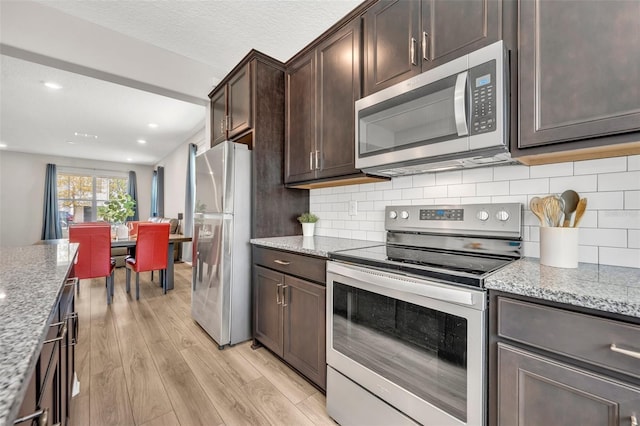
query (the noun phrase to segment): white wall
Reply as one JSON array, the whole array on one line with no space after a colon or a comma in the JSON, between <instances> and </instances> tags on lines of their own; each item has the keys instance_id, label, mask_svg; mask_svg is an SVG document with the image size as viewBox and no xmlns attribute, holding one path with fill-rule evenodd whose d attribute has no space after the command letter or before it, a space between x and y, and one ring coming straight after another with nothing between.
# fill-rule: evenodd
<instances>
[{"instance_id":1,"label":"white wall","mask_svg":"<svg viewBox=\"0 0 640 426\"><path fill-rule=\"evenodd\" d=\"M140 218L149 217L151 184L153 168L149 166L78 159L74 158L38 155L6 151L2 150L0 154L0 246L22 246L32 244L40 239L42 227L44 184L47 163L53 163L60 167L65 166L92 169L120 171L127 172L131 170L136 171Z\"/></svg>"},{"instance_id":2,"label":"white wall","mask_svg":"<svg viewBox=\"0 0 640 426\"><path fill-rule=\"evenodd\" d=\"M310 190L310 209L321 218L316 227L316 235L384 241L384 209L386 205L417 204L454 204L520 202L525 205L524 230L524 255L539 258L539 220L529 211L528 202L532 197L562 192L567 189L575 190L588 199L587 211L580 225L579 238L579 261L583 262L632 267L640 267L640 155L633 156L535 166L504 166L435 173L396 178L389 182ZM358 202L358 215L349 216L348 208L350 199Z\"/></svg>"}]
</instances>

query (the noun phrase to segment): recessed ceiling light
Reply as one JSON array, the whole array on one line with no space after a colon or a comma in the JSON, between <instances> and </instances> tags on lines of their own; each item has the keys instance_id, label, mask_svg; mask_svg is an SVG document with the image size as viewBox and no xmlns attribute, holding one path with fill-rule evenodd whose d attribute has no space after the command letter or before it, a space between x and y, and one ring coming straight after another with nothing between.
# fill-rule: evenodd
<instances>
[{"instance_id":1,"label":"recessed ceiling light","mask_svg":"<svg viewBox=\"0 0 640 426\"><path fill-rule=\"evenodd\" d=\"M138 139L137 142L141 144L146 144L147 141L143 139Z\"/></svg>"},{"instance_id":2,"label":"recessed ceiling light","mask_svg":"<svg viewBox=\"0 0 640 426\"><path fill-rule=\"evenodd\" d=\"M53 82L50 81L42 83L46 86L46 87L53 90L57 90L62 89L62 86L60 84Z\"/></svg>"},{"instance_id":3,"label":"recessed ceiling light","mask_svg":"<svg viewBox=\"0 0 640 426\"><path fill-rule=\"evenodd\" d=\"M150 123L147 125L151 128L157 128L158 126L158 124L154 123Z\"/></svg>"},{"instance_id":4,"label":"recessed ceiling light","mask_svg":"<svg viewBox=\"0 0 640 426\"><path fill-rule=\"evenodd\" d=\"M128 163L129 162L133 161L132 158L127 158Z\"/></svg>"},{"instance_id":5,"label":"recessed ceiling light","mask_svg":"<svg viewBox=\"0 0 640 426\"><path fill-rule=\"evenodd\" d=\"M80 137L92 139L98 139L98 137L99 136L86 133L74 132L74 135Z\"/></svg>"}]
</instances>

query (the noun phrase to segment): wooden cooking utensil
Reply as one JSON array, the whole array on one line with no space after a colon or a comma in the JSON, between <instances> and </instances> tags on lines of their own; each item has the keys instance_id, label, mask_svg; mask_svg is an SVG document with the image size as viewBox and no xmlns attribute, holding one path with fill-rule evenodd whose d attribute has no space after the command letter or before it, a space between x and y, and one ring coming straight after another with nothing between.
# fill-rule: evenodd
<instances>
[{"instance_id":1,"label":"wooden cooking utensil","mask_svg":"<svg viewBox=\"0 0 640 426\"><path fill-rule=\"evenodd\" d=\"M547 226L545 217L544 215L542 199L539 197L533 197L530 201L530 209L538 218L540 220L541 226Z\"/></svg>"},{"instance_id":2,"label":"wooden cooking utensil","mask_svg":"<svg viewBox=\"0 0 640 426\"><path fill-rule=\"evenodd\" d=\"M573 227L578 227L579 223L581 220L585 212L587 205L587 198L581 198L578 203L576 209L574 222Z\"/></svg>"}]
</instances>

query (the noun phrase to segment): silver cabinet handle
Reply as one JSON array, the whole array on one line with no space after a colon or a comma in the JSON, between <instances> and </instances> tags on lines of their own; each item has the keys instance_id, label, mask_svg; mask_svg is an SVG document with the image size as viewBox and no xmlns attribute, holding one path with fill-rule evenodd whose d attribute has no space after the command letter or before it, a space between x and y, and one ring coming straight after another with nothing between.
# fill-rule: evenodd
<instances>
[{"instance_id":1,"label":"silver cabinet handle","mask_svg":"<svg viewBox=\"0 0 640 426\"><path fill-rule=\"evenodd\" d=\"M463 136L468 134L467 120L466 115L466 88L468 76L468 71L465 71L457 75L454 93L454 115L458 136Z\"/></svg>"},{"instance_id":2,"label":"silver cabinet handle","mask_svg":"<svg viewBox=\"0 0 640 426\"><path fill-rule=\"evenodd\" d=\"M274 259L274 263L281 265L286 265L284 266L290 265L291 262L287 261L283 261L283 260L276 259L275 261Z\"/></svg>"},{"instance_id":3,"label":"silver cabinet handle","mask_svg":"<svg viewBox=\"0 0 640 426\"><path fill-rule=\"evenodd\" d=\"M282 306L284 307L288 306L288 304L286 300L286 289L289 287L286 285L285 284L282 288Z\"/></svg>"},{"instance_id":4,"label":"silver cabinet handle","mask_svg":"<svg viewBox=\"0 0 640 426\"><path fill-rule=\"evenodd\" d=\"M281 300L280 299L280 288L283 286L281 285L283 284L279 283L276 288L276 304L278 305L282 304Z\"/></svg>"},{"instance_id":5,"label":"silver cabinet handle","mask_svg":"<svg viewBox=\"0 0 640 426\"><path fill-rule=\"evenodd\" d=\"M44 341L43 344L48 344L60 341L64 339L66 335L68 327L66 320L62 325L62 329L58 337Z\"/></svg>"},{"instance_id":6,"label":"silver cabinet handle","mask_svg":"<svg viewBox=\"0 0 640 426\"><path fill-rule=\"evenodd\" d=\"M220 121L220 132L223 133L224 133L224 119L223 117Z\"/></svg>"},{"instance_id":7,"label":"silver cabinet handle","mask_svg":"<svg viewBox=\"0 0 640 426\"><path fill-rule=\"evenodd\" d=\"M428 61L430 60L428 55L429 49L428 42L428 38L429 36L427 32L423 32L422 49L422 51L423 59Z\"/></svg>"},{"instance_id":8,"label":"silver cabinet handle","mask_svg":"<svg viewBox=\"0 0 640 426\"><path fill-rule=\"evenodd\" d=\"M631 426L638 426L638 422L636 417L635 414L633 415L631 415L630 420Z\"/></svg>"},{"instance_id":9,"label":"silver cabinet handle","mask_svg":"<svg viewBox=\"0 0 640 426\"><path fill-rule=\"evenodd\" d=\"M315 169L319 169L319 152L317 149L315 152Z\"/></svg>"},{"instance_id":10,"label":"silver cabinet handle","mask_svg":"<svg viewBox=\"0 0 640 426\"><path fill-rule=\"evenodd\" d=\"M36 419L38 419L38 426L47 426L48 418L48 409L43 409L45 410L40 409L40 410L26 416L14 420L13 424L15 425Z\"/></svg>"},{"instance_id":11,"label":"silver cabinet handle","mask_svg":"<svg viewBox=\"0 0 640 426\"><path fill-rule=\"evenodd\" d=\"M231 130L232 120L231 114L226 117L226 129L227 131Z\"/></svg>"},{"instance_id":12,"label":"silver cabinet handle","mask_svg":"<svg viewBox=\"0 0 640 426\"><path fill-rule=\"evenodd\" d=\"M640 352L635 351L618 347L615 343L610 345L610 350L614 352L618 353L638 359L640 359Z\"/></svg>"},{"instance_id":13,"label":"silver cabinet handle","mask_svg":"<svg viewBox=\"0 0 640 426\"><path fill-rule=\"evenodd\" d=\"M417 42L415 38L413 37L411 38L410 51L410 58L411 62L414 66L417 65L416 56L416 44Z\"/></svg>"},{"instance_id":14,"label":"silver cabinet handle","mask_svg":"<svg viewBox=\"0 0 640 426\"><path fill-rule=\"evenodd\" d=\"M313 170L313 156L314 152L312 151L310 151L309 156L309 169L312 170Z\"/></svg>"},{"instance_id":15,"label":"silver cabinet handle","mask_svg":"<svg viewBox=\"0 0 640 426\"><path fill-rule=\"evenodd\" d=\"M64 286L65 288L73 286L76 286L80 280L76 277L72 278L70 278L66 280Z\"/></svg>"}]
</instances>

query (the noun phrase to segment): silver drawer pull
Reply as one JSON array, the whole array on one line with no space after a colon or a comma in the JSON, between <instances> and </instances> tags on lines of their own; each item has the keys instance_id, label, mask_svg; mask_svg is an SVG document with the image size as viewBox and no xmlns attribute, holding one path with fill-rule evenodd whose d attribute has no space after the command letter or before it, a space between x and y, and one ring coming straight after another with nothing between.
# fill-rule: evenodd
<instances>
[{"instance_id":1,"label":"silver drawer pull","mask_svg":"<svg viewBox=\"0 0 640 426\"><path fill-rule=\"evenodd\" d=\"M41 409L29 415L16 419L13 424L16 425L27 422L31 420L33 425L33 420L38 419L37 426L47 426L48 422L48 415L49 409Z\"/></svg>"},{"instance_id":2,"label":"silver drawer pull","mask_svg":"<svg viewBox=\"0 0 640 426\"><path fill-rule=\"evenodd\" d=\"M632 426L638 426L638 422L636 417L635 415L631 415L630 419L631 425Z\"/></svg>"},{"instance_id":3,"label":"silver drawer pull","mask_svg":"<svg viewBox=\"0 0 640 426\"><path fill-rule=\"evenodd\" d=\"M640 359L640 352L635 351L621 348L616 345L617 344L611 344L610 346L610 350L614 352L629 356L638 359Z\"/></svg>"},{"instance_id":4,"label":"silver drawer pull","mask_svg":"<svg viewBox=\"0 0 640 426\"><path fill-rule=\"evenodd\" d=\"M274 263L287 266L288 264L289 266L291 262L287 261L283 261L283 260L276 259L275 261L274 259Z\"/></svg>"},{"instance_id":5,"label":"silver drawer pull","mask_svg":"<svg viewBox=\"0 0 640 426\"><path fill-rule=\"evenodd\" d=\"M79 280L77 277L73 277L75 278L70 278L66 280L64 286L65 288L77 285Z\"/></svg>"},{"instance_id":6,"label":"silver drawer pull","mask_svg":"<svg viewBox=\"0 0 640 426\"><path fill-rule=\"evenodd\" d=\"M65 337L67 332L68 325L67 327L67 322L64 322L62 329L58 337L48 340L46 340L42 343L44 344L48 344L53 343L58 341L62 341Z\"/></svg>"}]
</instances>

